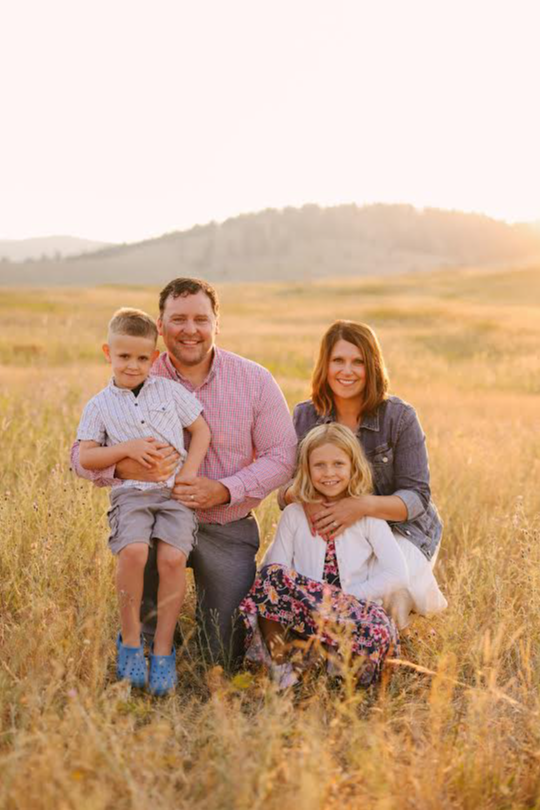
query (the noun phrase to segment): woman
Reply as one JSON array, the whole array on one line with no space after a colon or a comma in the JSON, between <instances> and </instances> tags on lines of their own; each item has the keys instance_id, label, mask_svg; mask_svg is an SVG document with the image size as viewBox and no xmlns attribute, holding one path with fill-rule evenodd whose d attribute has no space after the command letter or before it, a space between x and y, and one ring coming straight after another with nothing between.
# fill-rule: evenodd
<instances>
[{"instance_id":1,"label":"woman","mask_svg":"<svg viewBox=\"0 0 541 811\"><path fill-rule=\"evenodd\" d=\"M331 541L364 516L384 519L389 523L408 564L410 585L385 600L385 607L401 630L408 625L411 610L423 615L442 611L447 605L433 574L442 534L442 523L431 498L428 460L424 435L414 408L397 397L388 394L388 379L379 342L371 328L366 325L348 321L336 321L324 334L312 380L312 398L296 405L293 417L299 441L316 425L334 422L347 426L355 433L371 465L374 479L374 494L345 498L335 503L322 500L319 504L307 506L306 511L314 532ZM280 491L281 507L291 503L293 498L290 484Z\"/></svg>"}]
</instances>

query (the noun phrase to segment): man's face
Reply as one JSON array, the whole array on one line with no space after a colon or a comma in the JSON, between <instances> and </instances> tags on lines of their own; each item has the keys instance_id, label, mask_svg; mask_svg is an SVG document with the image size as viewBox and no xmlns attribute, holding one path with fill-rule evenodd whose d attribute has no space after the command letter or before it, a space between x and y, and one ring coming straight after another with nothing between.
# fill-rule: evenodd
<instances>
[{"instance_id":1,"label":"man's face","mask_svg":"<svg viewBox=\"0 0 541 811\"><path fill-rule=\"evenodd\" d=\"M159 331L162 336L168 352L177 362L178 366L194 367L210 359L216 336L218 330L217 319L213 311L211 301L204 291L200 291L194 294L182 295L175 298L170 295L166 301L163 314L157 321Z\"/></svg>"}]
</instances>

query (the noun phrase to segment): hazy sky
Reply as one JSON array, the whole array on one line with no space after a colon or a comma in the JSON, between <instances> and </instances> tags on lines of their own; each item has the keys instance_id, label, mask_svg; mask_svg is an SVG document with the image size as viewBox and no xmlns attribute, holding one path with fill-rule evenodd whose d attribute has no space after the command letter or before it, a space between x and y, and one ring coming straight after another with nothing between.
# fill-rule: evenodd
<instances>
[{"instance_id":1,"label":"hazy sky","mask_svg":"<svg viewBox=\"0 0 541 811\"><path fill-rule=\"evenodd\" d=\"M126 242L254 210L307 203L396 202L479 211L510 220L539 218L539 0L167 0L0 0L0 239L63 234Z\"/></svg>"}]
</instances>

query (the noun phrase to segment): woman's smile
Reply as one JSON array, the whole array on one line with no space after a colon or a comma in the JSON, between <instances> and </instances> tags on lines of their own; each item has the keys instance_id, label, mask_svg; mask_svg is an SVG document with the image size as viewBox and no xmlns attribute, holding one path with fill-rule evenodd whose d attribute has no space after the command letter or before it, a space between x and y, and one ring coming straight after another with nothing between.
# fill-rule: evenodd
<instances>
[{"instance_id":1,"label":"woman's smile","mask_svg":"<svg viewBox=\"0 0 541 811\"><path fill-rule=\"evenodd\" d=\"M366 381L366 375L364 359L360 349L346 340L339 339L334 346L330 357L327 375L327 381L335 397L344 398L360 397L363 393Z\"/></svg>"}]
</instances>

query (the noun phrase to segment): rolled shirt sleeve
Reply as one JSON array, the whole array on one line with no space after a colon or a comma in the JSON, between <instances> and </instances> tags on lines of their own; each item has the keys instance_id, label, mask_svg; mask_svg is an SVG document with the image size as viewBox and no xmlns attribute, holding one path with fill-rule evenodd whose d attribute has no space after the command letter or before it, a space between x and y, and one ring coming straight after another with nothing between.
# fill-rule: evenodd
<instances>
[{"instance_id":1,"label":"rolled shirt sleeve","mask_svg":"<svg viewBox=\"0 0 541 811\"><path fill-rule=\"evenodd\" d=\"M254 461L233 475L218 479L230 491L230 506L238 505L250 498L260 500L290 479L294 468L297 444L297 437L285 399L275 380L267 370L263 370L264 374L261 385L260 394L255 410L252 434Z\"/></svg>"},{"instance_id":2,"label":"rolled shirt sleeve","mask_svg":"<svg viewBox=\"0 0 541 811\"><path fill-rule=\"evenodd\" d=\"M80 452L79 441L94 441L103 446L106 440L106 429L98 406L94 397L85 406L77 431L77 440L73 445L70 452L71 467L77 476L91 481L98 486L110 486L119 480L114 479L114 465L107 469L93 470L84 469L80 464Z\"/></svg>"},{"instance_id":3,"label":"rolled shirt sleeve","mask_svg":"<svg viewBox=\"0 0 541 811\"><path fill-rule=\"evenodd\" d=\"M76 441L71 448L70 455L71 469L80 477L90 481L98 487L109 487L121 484L121 480L114 477L115 465L101 470L88 470L83 468L80 464L80 454L79 441Z\"/></svg>"},{"instance_id":4,"label":"rolled shirt sleeve","mask_svg":"<svg viewBox=\"0 0 541 811\"><path fill-rule=\"evenodd\" d=\"M98 406L93 398L85 406L77 431L77 440L82 440L95 441L101 445L105 443L106 437L106 429Z\"/></svg>"},{"instance_id":5,"label":"rolled shirt sleeve","mask_svg":"<svg viewBox=\"0 0 541 811\"><path fill-rule=\"evenodd\" d=\"M429 468L425 436L415 411L410 405L404 412L400 425L398 437L394 447L394 483L396 488L393 494L399 497L404 503L408 511L407 520L411 521L423 515L429 506L431 498Z\"/></svg>"},{"instance_id":6,"label":"rolled shirt sleeve","mask_svg":"<svg viewBox=\"0 0 541 811\"><path fill-rule=\"evenodd\" d=\"M196 397L182 386L176 385L171 386L171 394L175 403L177 413L183 427L192 425L198 417L203 411L203 406Z\"/></svg>"}]
</instances>

